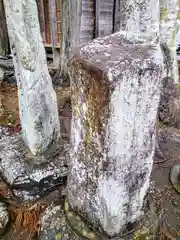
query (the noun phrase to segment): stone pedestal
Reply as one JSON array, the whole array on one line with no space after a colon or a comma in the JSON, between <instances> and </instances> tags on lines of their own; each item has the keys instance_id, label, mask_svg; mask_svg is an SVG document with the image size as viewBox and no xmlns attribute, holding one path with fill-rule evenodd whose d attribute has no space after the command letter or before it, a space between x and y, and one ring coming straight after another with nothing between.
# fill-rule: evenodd
<instances>
[{"instance_id":1,"label":"stone pedestal","mask_svg":"<svg viewBox=\"0 0 180 240\"><path fill-rule=\"evenodd\" d=\"M39 198L58 185L66 183L67 173L68 173L67 166L67 158L68 144L64 144L64 142L60 141L55 142L48 151L45 152L44 155L34 156L25 145L20 135L16 134L12 136L9 136L7 130L0 128L0 173L2 177L6 180L19 200L23 201L30 200L34 200Z\"/></svg>"},{"instance_id":2,"label":"stone pedestal","mask_svg":"<svg viewBox=\"0 0 180 240\"><path fill-rule=\"evenodd\" d=\"M149 187L150 178L153 162L155 144L156 124L156 117L160 94L163 61L159 45L148 44L144 44L139 41L131 44L121 33L117 33L106 37L96 39L85 46L81 47L75 49L74 56L69 62L69 72L71 80L72 96L72 109L73 115L72 120L71 139L72 147L70 153L70 162L69 160L70 172L68 178L68 201L70 209L74 210L98 229L106 233L109 237L113 237L125 231L129 225L140 219L144 213L144 198Z\"/></svg>"},{"instance_id":3,"label":"stone pedestal","mask_svg":"<svg viewBox=\"0 0 180 240\"><path fill-rule=\"evenodd\" d=\"M118 236L111 238L108 237L104 234L93 230L91 225L83 220L80 216L70 210L67 202L65 202L64 206L60 205L57 206L54 204L45 210L45 212L42 217L41 222L41 229L38 240L62 240L60 239L67 240L85 240L83 239L92 240L109 240L107 239L116 240L137 240L148 239L152 240L156 239L158 232L159 223L160 218L156 206L151 198L149 198L150 204L148 210L142 219L135 225L129 227L129 231L124 233L120 236Z\"/></svg>"}]
</instances>

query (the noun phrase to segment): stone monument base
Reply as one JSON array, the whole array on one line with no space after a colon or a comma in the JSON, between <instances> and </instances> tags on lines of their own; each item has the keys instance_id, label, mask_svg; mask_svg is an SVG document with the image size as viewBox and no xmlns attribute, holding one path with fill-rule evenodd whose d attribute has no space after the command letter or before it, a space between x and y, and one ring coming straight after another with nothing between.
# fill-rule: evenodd
<instances>
[{"instance_id":1,"label":"stone monument base","mask_svg":"<svg viewBox=\"0 0 180 240\"><path fill-rule=\"evenodd\" d=\"M70 227L71 227L72 231L82 239L106 240L110 239L115 240L130 240L135 239L133 240L151 239L155 239L158 230L159 222L159 217L158 215L156 206L152 199L153 198L148 197L147 201L148 203L148 207L147 211L144 216L140 220L133 224L129 224L126 229L122 235L111 238L110 238L102 233L92 230L91 226L87 223L79 216L74 212L72 212L69 208L68 202L65 202L65 212L66 218Z\"/></svg>"},{"instance_id":2,"label":"stone monument base","mask_svg":"<svg viewBox=\"0 0 180 240\"><path fill-rule=\"evenodd\" d=\"M42 196L49 190L55 187L60 184L64 184L66 180L67 174L67 158L68 144L62 140L58 140L57 142L53 143L49 150L42 155L38 156L33 156L29 150L25 145L20 135L16 134L12 136L9 135L6 128L0 128L0 170L1 176L9 185L19 200L24 201L29 200L33 200L37 199Z\"/></svg>"},{"instance_id":3,"label":"stone monument base","mask_svg":"<svg viewBox=\"0 0 180 240\"><path fill-rule=\"evenodd\" d=\"M64 240L106 240L110 239L115 240L142 240L149 239L151 240L156 239L160 220L159 213L157 212L157 208L154 201L150 197L150 202L148 210L144 216L137 224L133 225L133 229L129 229L129 232L125 232L123 235L112 238L108 238L107 236L104 236L97 231L92 230L91 226L86 222L78 215L70 210L66 201L64 205L64 211L62 206L50 206L45 212L44 216L42 217L41 228L40 234L38 240L44 240L48 239L52 240L56 239L57 240L63 239Z\"/></svg>"}]
</instances>

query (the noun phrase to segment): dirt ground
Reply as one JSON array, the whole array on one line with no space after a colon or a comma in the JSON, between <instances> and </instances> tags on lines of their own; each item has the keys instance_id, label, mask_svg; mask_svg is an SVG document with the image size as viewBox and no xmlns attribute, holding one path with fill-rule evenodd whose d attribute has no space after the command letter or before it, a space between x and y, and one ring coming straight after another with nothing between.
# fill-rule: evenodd
<instances>
[{"instance_id":1,"label":"dirt ground","mask_svg":"<svg viewBox=\"0 0 180 240\"><path fill-rule=\"evenodd\" d=\"M170 174L170 170L173 165L178 163L178 161L179 155L178 158L170 158L165 162L160 164L156 163L154 165L151 178L153 183L154 183L156 190L155 194L156 198L156 199L160 204L163 209L163 213L161 217L161 222L159 239L166 240L173 240L177 239L180 235L180 195L172 186L169 179ZM155 162L161 161L160 160L160 159L155 158Z\"/></svg>"},{"instance_id":2,"label":"dirt ground","mask_svg":"<svg viewBox=\"0 0 180 240\"><path fill-rule=\"evenodd\" d=\"M180 162L180 157L178 153L172 157L168 158L166 162L161 163L157 163L161 160L155 158L155 163L153 168L152 177L152 182L154 183L156 190L156 200L161 206L164 210L164 213L162 214L161 221L160 234L158 238L164 240L168 239L173 240L178 239L177 236L180 236L180 194L175 191L172 187L169 180L169 175L170 169L175 163ZM19 115L18 104L18 97L17 90L16 86L5 84L0 87L0 125L9 125L13 131L19 131L20 129ZM63 132L65 137L69 137L70 128L70 124L71 112L69 99L70 93L68 88L64 89L60 88L56 88L56 90L58 101L58 106L61 122L61 124L63 127L62 133Z\"/></svg>"}]
</instances>

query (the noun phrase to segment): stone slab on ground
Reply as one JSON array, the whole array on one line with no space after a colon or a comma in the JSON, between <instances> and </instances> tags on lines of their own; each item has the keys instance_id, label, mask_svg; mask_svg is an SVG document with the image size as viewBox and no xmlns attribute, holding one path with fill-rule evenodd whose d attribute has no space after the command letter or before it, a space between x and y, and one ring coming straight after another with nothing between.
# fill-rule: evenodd
<instances>
[{"instance_id":1,"label":"stone slab on ground","mask_svg":"<svg viewBox=\"0 0 180 240\"><path fill-rule=\"evenodd\" d=\"M12 135L10 136L5 128L0 128L0 170L2 177L6 180L13 190L16 196L21 200L33 200L38 198L44 194L47 190L65 182L68 173L67 166L67 158L68 144L62 140L55 143L50 148L44 155L38 156L33 156L30 152L26 147L19 134Z\"/></svg>"}]
</instances>

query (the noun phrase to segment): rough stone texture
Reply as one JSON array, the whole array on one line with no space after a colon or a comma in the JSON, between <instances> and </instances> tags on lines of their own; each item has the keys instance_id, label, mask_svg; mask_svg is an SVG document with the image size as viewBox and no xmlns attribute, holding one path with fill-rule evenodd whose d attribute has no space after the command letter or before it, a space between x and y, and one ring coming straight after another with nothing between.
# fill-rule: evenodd
<instances>
[{"instance_id":1,"label":"rough stone texture","mask_svg":"<svg viewBox=\"0 0 180 240\"><path fill-rule=\"evenodd\" d=\"M5 204L0 202L0 235L2 235L6 229L7 226L9 222L9 215L6 207Z\"/></svg>"},{"instance_id":2,"label":"rough stone texture","mask_svg":"<svg viewBox=\"0 0 180 240\"><path fill-rule=\"evenodd\" d=\"M160 42L162 46L163 52L164 50L164 57L165 63L166 77L170 77L173 78L175 83L179 83L179 77L177 64L176 55L176 44L177 24L177 14L178 16L177 6L178 0L160 0Z\"/></svg>"},{"instance_id":3,"label":"rough stone texture","mask_svg":"<svg viewBox=\"0 0 180 240\"><path fill-rule=\"evenodd\" d=\"M71 135L72 147L70 153L70 173L68 177L68 200L71 207L84 217L97 226L100 226L108 235L112 236L121 232L125 229L128 223L132 223L139 219L143 214L143 210L144 198L147 192L149 185L149 180L152 168L155 144L156 122L156 116L160 95L163 61L159 45L137 43L132 45L120 32L106 37L97 39L82 48L76 48L75 55L69 62L69 71L71 79L72 89L72 114L73 112Z\"/></svg>"},{"instance_id":4,"label":"rough stone texture","mask_svg":"<svg viewBox=\"0 0 180 240\"><path fill-rule=\"evenodd\" d=\"M163 80L163 86L160 103L158 116L160 121L164 124L176 128L180 128L180 90L178 68L177 66L176 45L178 45L177 23L176 17L178 16L177 4L180 3L176 0L160 0L161 17L160 26L160 40L163 56L164 54L164 70L165 76ZM177 37L177 43L175 42Z\"/></svg>"},{"instance_id":5,"label":"rough stone texture","mask_svg":"<svg viewBox=\"0 0 180 240\"><path fill-rule=\"evenodd\" d=\"M21 124L22 125L23 137L26 143L34 155L39 154L46 150L55 138L56 139L60 134L60 127L57 106L57 101L55 91L53 90L51 78L48 71L44 46L42 40L38 18L36 2L35 0L29 0L25 1L21 0L18 1L14 0L12 1L8 0L4 1L7 21L8 29L16 76L18 84L19 105Z\"/></svg>"},{"instance_id":6,"label":"rough stone texture","mask_svg":"<svg viewBox=\"0 0 180 240\"><path fill-rule=\"evenodd\" d=\"M128 0L124 0L120 1L120 28L121 30L126 32L126 36L133 41L137 38L140 39L138 38L144 39L145 42L150 41L157 41L157 40L159 36L159 0L140 0L136 1Z\"/></svg>"},{"instance_id":7,"label":"rough stone texture","mask_svg":"<svg viewBox=\"0 0 180 240\"><path fill-rule=\"evenodd\" d=\"M177 64L176 43L176 37L178 36L177 31L177 21L178 11L177 7L178 1L176 0L160 0L160 40L163 56L164 54L164 70L165 76L163 80L163 88L162 90L158 116L160 121L164 124L178 128L180 127L180 96L179 77Z\"/></svg>"},{"instance_id":8,"label":"rough stone texture","mask_svg":"<svg viewBox=\"0 0 180 240\"><path fill-rule=\"evenodd\" d=\"M49 149L45 154L38 157L34 157L25 146L20 136L17 134L13 136L8 136L6 129L0 129L0 160L0 172L3 177L9 184L13 190L16 196L21 200L31 200L36 199L44 194L47 190L52 189L57 185L65 183L67 175L67 169L66 154L67 148L60 142L58 142Z\"/></svg>"},{"instance_id":9,"label":"rough stone texture","mask_svg":"<svg viewBox=\"0 0 180 240\"><path fill-rule=\"evenodd\" d=\"M86 239L91 240L108 240L109 238L105 235L94 232L88 222L84 222L80 216L73 212L66 209L66 203L64 204L57 205L53 203L50 207L47 208L42 216L40 223L41 224L41 228L38 240L71 240L69 239L76 240L82 240ZM159 225L159 217L156 206L152 200L148 213L147 211L144 218L139 224L138 223L135 229L131 230L127 233L122 236L118 236L110 239L114 240L118 240L147 239L152 240L156 239L156 237Z\"/></svg>"},{"instance_id":10,"label":"rough stone texture","mask_svg":"<svg viewBox=\"0 0 180 240\"><path fill-rule=\"evenodd\" d=\"M53 205L46 209L46 210L42 218L41 223L41 230L39 235L38 240L62 240L60 239L67 240L78 240L82 239L75 234L74 234L71 229L67 223L66 218L62 209L62 206L55 206Z\"/></svg>"}]
</instances>

